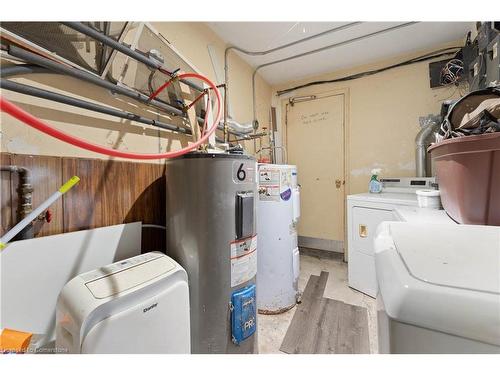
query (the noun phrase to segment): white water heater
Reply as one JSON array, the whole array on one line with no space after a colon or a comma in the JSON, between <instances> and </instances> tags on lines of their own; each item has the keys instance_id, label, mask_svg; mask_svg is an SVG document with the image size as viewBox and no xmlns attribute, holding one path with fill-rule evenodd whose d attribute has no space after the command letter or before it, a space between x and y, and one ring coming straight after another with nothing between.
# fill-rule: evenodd
<instances>
[{"instance_id":1,"label":"white water heater","mask_svg":"<svg viewBox=\"0 0 500 375\"><path fill-rule=\"evenodd\" d=\"M277 314L288 310L295 305L298 295L299 259L299 254L297 238L297 225L300 214L300 192L297 180L297 167L292 165L259 164L258 170L259 182L259 197L258 206L257 229L259 236L259 247L257 281L257 303L259 312L265 314Z\"/></svg>"},{"instance_id":2,"label":"white water heater","mask_svg":"<svg viewBox=\"0 0 500 375\"><path fill-rule=\"evenodd\" d=\"M59 295L56 311L56 348L60 353L149 354L190 353L189 291L186 272L180 265L162 253L151 252L108 265L80 275L69 281Z\"/></svg>"}]
</instances>

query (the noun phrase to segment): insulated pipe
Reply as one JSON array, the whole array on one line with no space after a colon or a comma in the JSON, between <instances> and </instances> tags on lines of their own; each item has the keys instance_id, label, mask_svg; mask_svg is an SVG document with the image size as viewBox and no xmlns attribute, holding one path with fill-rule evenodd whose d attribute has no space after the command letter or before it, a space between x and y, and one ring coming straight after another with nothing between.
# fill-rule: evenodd
<instances>
[{"instance_id":1,"label":"insulated pipe","mask_svg":"<svg viewBox=\"0 0 500 375\"><path fill-rule=\"evenodd\" d=\"M220 93L215 84L207 78L195 73L183 73L178 78L194 78L202 80L212 89L216 96L217 100L217 110L214 122L205 135L195 142L179 150L156 154L146 154L129 152L117 150L105 147L88 142L82 139L63 132L45 123L4 98L0 95L0 109L17 119L34 128L51 136L80 148L110 156L144 160L170 158L180 156L196 148L208 140L217 127L217 125L221 118L222 108L222 102Z\"/></svg>"},{"instance_id":2,"label":"insulated pipe","mask_svg":"<svg viewBox=\"0 0 500 375\"><path fill-rule=\"evenodd\" d=\"M58 72L54 72L46 68L40 66L29 64L22 65L17 65L5 67L0 69L0 77L4 78L19 75L26 74L41 73L54 74L58 74ZM175 131L175 125L172 125L153 120L145 119L147 121L154 121L154 124L151 125L170 130ZM180 128L181 133L185 131L185 134L191 134L191 130L182 128ZM99 112L108 114L115 115L109 112L108 113L109 108L103 106L106 112L97 111ZM74 104L64 103L71 105L82 108L86 108L79 105L78 106L76 101ZM218 124L218 129L222 130L223 128L222 122ZM133 120L142 123L148 124L148 122L144 122L136 118ZM216 137L217 142L224 143L224 140ZM241 136L242 134L235 132L230 133L237 136ZM199 123L203 123L203 119L199 117L197 119ZM117 117L128 118L130 117L122 117L121 115ZM53 100L46 97L42 97L46 99ZM58 96L64 96L59 94L55 94ZM173 127L172 129L168 128L169 126ZM86 103L88 102L80 101ZM132 114L134 116L138 115ZM90 103L94 105L96 104ZM129 112L122 112L125 113Z\"/></svg>"},{"instance_id":3,"label":"insulated pipe","mask_svg":"<svg viewBox=\"0 0 500 375\"><path fill-rule=\"evenodd\" d=\"M0 76L5 77L21 74L38 73L54 73L67 75L92 83L96 85L139 101L146 104L152 104L173 114L185 117L184 112L177 108L153 99L150 101L148 96L114 84L89 73L79 70L75 68L71 68L48 59L11 45L8 52L13 56L32 63L33 64L29 64L0 68ZM198 124L203 124L204 118L197 117ZM231 134L239 136L243 134L236 132L231 132ZM223 125L219 124L218 127L221 131L224 129Z\"/></svg>"},{"instance_id":4,"label":"insulated pipe","mask_svg":"<svg viewBox=\"0 0 500 375\"><path fill-rule=\"evenodd\" d=\"M254 130L253 127L252 123L242 124L238 123L238 122L232 119L230 119L227 121L230 128L238 133L238 135L248 134L252 132Z\"/></svg>"},{"instance_id":5,"label":"insulated pipe","mask_svg":"<svg viewBox=\"0 0 500 375\"><path fill-rule=\"evenodd\" d=\"M372 37L378 35L396 30L402 28L410 26L419 23L417 22L408 22L377 31L357 37L353 38L316 49L302 53L298 54L285 58L273 61L257 66L254 71L252 77L252 89L253 111L254 121L256 121L256 84L255 80L257 72L261 69L265 67L284 62L317 53L349 44Z\"/></svg>"},{"instance_id":6,"label":"insulated pipe","mask_svg":"<svg viewBox=\"0 0 500 375\"><path fill-rule=\"evenodd\" d=\"M185 134L191 134L191 131L188 129L169 124L159 121L148 119L130 112L121 111L116 109L100 105L90 102L46 90L10 81L5 79L1 79L0 88L20 93L31 96L37 97L80 108L121 118L126 119L172 131Z\"/></svg>"},{"instance_id":7,"label":"insulated pipe","mask_svg":"<svg viewBox=\"0 0 500 375\"><path fill-rule=\"evenodd\" d=\"M20 48L14 45L9 45L9 52L12 56L17 57L29 62L46 68L54 72L63 74L92 83L96 85L146 104L151 104L173 114L180 116L185 117L185 113L181 109L159 101L157 100L149 100L148 96L114 84L97 76L75 68L70 67L33 53Z\"/></svg>"},{"instance_id":8,"label":"insulated pipe","mask_svg":"<svg viewBox=\"0 0 500 375\"><path fill-rule=\"evenodd\" d=\"M119 42L108 36L80 22L60 22L64 25L101 42L102 43L144 64L153 69L158 69L162 67L162 63L156 60L150 58L139 52L130 48L129 46ZM182 78L181 82L198 91L203 93L204 89L188 80Z\"/></svg>"},{"instance_id":9,"label":"insulated pipe","mask_svg":"<svg viewBox=\"0 0 500 375\"><path fill-rule=\"evenodd\" d=\"M151 68L156 69L161 68L161 63L158 61L149 58L143 54L131 49L129 46L119 42L107 36L101 32L96 30L95 29L80 22L61 22L61 24L90 37L97 40L102 43L146 65Z\"/></svg>"}]
</instances>

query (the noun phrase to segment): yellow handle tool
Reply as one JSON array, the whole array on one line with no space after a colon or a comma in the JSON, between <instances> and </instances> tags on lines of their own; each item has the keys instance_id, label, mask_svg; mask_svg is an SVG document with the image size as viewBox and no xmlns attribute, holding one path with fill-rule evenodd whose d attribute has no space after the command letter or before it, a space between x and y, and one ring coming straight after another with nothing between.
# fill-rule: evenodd
<instances>
[{"instance_id":1,"label":"yellow handle tool","mask_svg":"<svg viewBox=\"0 0 500 375\"><path fill-rule=\"evenodd\" d=\"M36 208L27 216L17 224L8 232L0 239L0 250L6 247L6 244L37 217L64 194L68 191L80 181L80 178L77 176L73 176L65 183L61 187L46 200Z\"/></svg>"}]
</instances>

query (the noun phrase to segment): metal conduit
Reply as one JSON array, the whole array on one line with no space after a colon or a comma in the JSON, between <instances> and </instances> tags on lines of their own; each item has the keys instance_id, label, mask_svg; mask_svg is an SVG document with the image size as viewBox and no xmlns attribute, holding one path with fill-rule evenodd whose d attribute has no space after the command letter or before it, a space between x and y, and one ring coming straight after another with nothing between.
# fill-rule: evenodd
<instances>
[{"instance_id":1,"label":"metal conduit","mask_svg":"<svg viewBox=\"0 0 500 375\"><path fill-rule=\"evenodd\" d=\"M256 121L256 87L255 80L257 72L261 69L265 67L284 62L317 53L349 44L375 36L413 25L420 22L408 22L394 26L350 39L306 52L295 55L285 58L273 61L257 66L254 71L252 77L252 81L253 111L254 121Z\"/></svg>"},{"instance_id":2,"label":"metal conduit","mask_svg":"<svg viewBox=\"0 0 500 375\"><path fill-rule=\"evenodd\" d=\"M191 134L191 130L162 122L146 118L130 112L122 111L90 102L53 92L15 82L10 81L6 79L1 79L0 88L20 93L27 95L41 98L81 108L121 118L136 121L145 124L150 125L184 134Z\"/></svg>"},{"instance_id":3,"label":"metal conduit","mask_svg":"<svg viewBox=\"0 0 500 375\"><path fill-rule=\"evenodd\" d=\"M191 130L165 123L161 121L151 120L130 112L122 111L111 108L64 95L22 84L10 81L4 78L22 74L45 73L51 74L51 71L43 67L29 64L19 65L11 66L0 69L0 77L2 77L0 87L9 90L32 96L38 97L89 110L131 120L165 129L185 134L191 134Z\"/></svg>"},{"instance_id":4,"label":"metal conduit","mask_svg":"<svg viewBox=\"0 0 500 375\"><path fill-rule=\"evenodd\" d=\"M88 36L99 41L104 44L146 65L151 68L156 69L161 68L162 64L158 61L149 58L142 53L132 50L129 46L117 41L114 39L80 22L62 22L60 23L72 29ZM180 79L181 82L200 92L204 91L203 87L201 87L190 81L185 79Z\"/></svg>"},{"instance_id":5,"label":"metal conduit","mask_svg":"<svg viewBox=\"0 0 500 375\"><path fill-rule=\"evenodd\" d=\"M228 106L228 88L229 84L228 63L228 57L229 51L234 50L241 52L248 55L257 56L261 56L299 44L331 33L336 32L350 28L362 23L363 22L353 22L334 28L333 28L317 34L280 46L264 51L250 51L234 46L227 47L224 56L224 68L226 89L224 99L224 129L226 134L227 128L227 122L228 114L227 110ZM255 126L256 117L255 100L255 71L252 78L253 86L253 114L254 128Z\"/></svg>"},{"instance_id":6,"label":"metal conduit","mask_svg":"<svg viewBox=\"0 0 500 375\"><path fill-rule=\"evenodd\" d=\"M101 113L103 113L122 118L129 119L142 123L189 135L192 134L191 130L178 127L174 125L164 123L160 121L150 120L129 112L123 112L78 99L25 85L2 79L1 87L10 90L33 96L55 101L81 108L92 110ZM5 78L25 74L41 73L54 74L59 74L59 72L54 72L44 67L30 64L19 65L11 66L0 69L0 77ZM216 141L220 143L224 143L224 140L216 137ZM203 123L203 119L198 116L197 121ZM240 133L232 132L233 135L242 136ZM218 129L222 130L223 126L219 123Z\"/></svg>"},{"instance_id":7,"label":"metal conduit","mask_svg":"<svg viewBox=\"0 0 500 375\"><path fill-rule=\"evenodd\" d=\"M168 112L180 116L185 117L185 113L181 109L154 99L150 101L148 96L121 86L116 85L95 75L86 72L75 68L69 67L49 59L20 48L14 45L9 45L9 54L13 56L29 62L46 68L54 72L66 75L92 83L96 85L146 104L151 104Z\"/></svg>"},{"instance_id":8,"label":"metal conduit","mask_svg":"<svg viewBox=\"0 0 500 375\"><path fill-rule=\"evenodd\" d=\"M28 64L21 66L16 66L11 75L27 73L56 73L66 75L92 83L96 85L131 98L146 104L152 104L162 109L179 116L185 117L184 112L180 109L158 101L154 99L150 101L148 96L114 84L94 75L75 68L71 68L20 48L11 44L9 47L9 54L22 60L27 61L35 65ZM197 122L203 124L204 119L197 115ZM243 134L236 132L229 132L237 136L242 136ZM224 126L219 123L218 129L223 130ZM36 66L36 69L32 71L28 66L32 67ZM12 67L0 69L4 71ZM3 71L1 76L6 76Z\"/></svg>"}]
</instances>

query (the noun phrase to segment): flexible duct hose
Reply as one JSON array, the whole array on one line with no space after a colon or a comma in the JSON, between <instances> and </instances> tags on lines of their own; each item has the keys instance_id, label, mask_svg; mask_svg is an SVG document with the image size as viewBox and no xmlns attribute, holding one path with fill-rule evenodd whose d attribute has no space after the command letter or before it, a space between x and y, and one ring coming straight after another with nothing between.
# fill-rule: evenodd
<instances>
[{"instance_id":1,"label":"flexible duct hose","mask_svg":"<svg viewBox=\"0 0 500 375\"><path fill-rule=\"evenodd\" d=\"M193 73L187 73L176 76L180 79L189 78L195 78L204 81L215 93L217 101L217 108L216 117L212 125L199 140L179 150L155 154L127 152L113 149L88 142L84 140L61 131L40 120L9 101L0 95L0 110L9 114L13 117L34 128L46 134L78 147L91 151L114 157L144 160L172 158L183 155L196 148L208 140L211 134L214 133L221 118L222 102L220 92L214 83L207 78L199 74ZM172 80L163 84L162 89L168 87ZM207 121L208 112L207 112L205 121Z\"/></svg>"}]
</instances>

